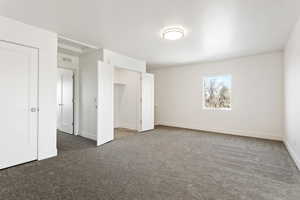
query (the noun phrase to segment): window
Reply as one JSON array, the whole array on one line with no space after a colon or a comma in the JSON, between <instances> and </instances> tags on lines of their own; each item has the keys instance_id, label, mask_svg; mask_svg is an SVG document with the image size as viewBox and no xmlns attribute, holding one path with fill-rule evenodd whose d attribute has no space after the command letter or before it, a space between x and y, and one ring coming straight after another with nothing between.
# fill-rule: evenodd
<instances>
[{"instance_id":1,"label":"window","mask_svg":"<svg viewBox=\"0 0 300 200\"><path fill-rule=\"evenodd\" d=\"M221 76L204 77L203 82L203 108L205 109L220 110L231 110L231 76L229 75L223 75Z\"/></svg>"}]
</instances>

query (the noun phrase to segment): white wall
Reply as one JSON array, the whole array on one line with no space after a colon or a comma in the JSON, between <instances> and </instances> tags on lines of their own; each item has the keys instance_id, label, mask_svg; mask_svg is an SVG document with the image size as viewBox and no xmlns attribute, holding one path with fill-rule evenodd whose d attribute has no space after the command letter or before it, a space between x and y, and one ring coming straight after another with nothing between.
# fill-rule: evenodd
<instances>
[{"instance_id":1,"label":"white wall","mask_svg":"<svg viewBox=\"0 0 300 200\"><path fill-rule=\"evenodd\" d=\"M284 70L285 74L285 134L286 132L285 139L285 143L288 148L291 155L294 159L297 165L300 170L300 19L294 29L286 46L285 51L285 66Z\"/></svg>"},{"instance_id":2,"label":"white wall","mask_svg":"<svg viewBox=\"0 0 300 200\"><path fill-rule=\"evenodd\" d=\"M115 81L123 84L114 84L114 115L115 113L114 120L115 118L114 127L118 127L130 129L137 130L139 129L140 109L140 101L139 103L140 95L140 73L132 71L121 69L115 69L114 77L115 75Z\"/></svg>"},{"instance_id":3,"label":"white wall","mask_svg":"<svg viewBox=\"0 0 300 200\"><path fill-rule=\"evenodd\" d=\"M146 62L135 59L104 49L99 49L98 51L90 52L79 56L79 65L80 95L80 106L79 129L79 134L85 137L92 139L96 139L97 133L97 112L96 108L98 91L97 85L98 85L97 73L98 61L102 60L104 62L108 64L112 67L117 67L134 71L139 72L146 72ZM124 120L124 124L130 124L124 128L134 128L132 125L132 120L135 119L135 114L130 115L128 119ZM125 111L126 113L129 111Z\"/></svg>"},{"instance_id":4,"label":"white wall","mask_svg":"<svg viewBox=\"0 0 300 200\"><path fill-rule=\"evenodd\" d=\"M124 86L118 84L114 84L114 128L118 128L122 127L120 125L120 116L121 110L119 109L121 109L120 105L121 103L121 99L122 93L124 89Z\"/></svg>"},{"instance_id":5,"label":"white wall","mask_svg":"<svg viewBox=\"0 0 300 200\"><path fill-rule=\"evenodd\" d=\"M85 137L96 140L97 136L97 108L96 110L97 103L98 87L97 72L98 62L101 58L101 51L95 51L85 54L81 55L79 58L80 94L80 109L79 130L80 128L79 134Z\"/></svg>"},{"instance_id":6,"label":"white wall","mask_svg":"<svg viewBox=\"0 0 300 200\"><path fill-rule=\"evenodd\" d=\"M73 71L74 73L75 78L74 83L75 81L75 86L74 91L75 89L74 96L74 131L75 135L78 135L79 131L79 101L80 103L79 94L79 58L78 56L74 56L62 53L58 53L58 62L57 66L60 68L69 69Z\"/></svg>"},{"instance_id":7,"label":"white wall","mask_svg":"<svg viewBox=\"0 0 300 200\"><path fill-rule=\"evenodd\" d=\"M229 60L177 67L165 68L150 71L155 74L155 99L157 124L195 129L240 135L281 140L283 137L283 56L282 52L273 52L275 53L245 57ZM232 74L232 111L221 111L203 110L202 105L202 82L204 76L222 75L223 74Z\"/></svg>"},{"instance_id":8,"label":"white wall","mask_svg":"<svg viewBox=\"0 0 300 200\"><path fill-rule=\"evenodd\" d=\"M123 55L110 51L106 49L103 49L103 62L109 64L113 65L113 66L129 70L140 72L146 72L146 63L145 61L139 60Z\"/></svg>"},{"instance_id":9,"label":"white wall","mask_svg":"<svg viewBox=\"0 0 300 200\"><path fill-rule=\"evenodd\" d=\"M40 160L55 156L57 155L56 138L56 94L57 72L57 34L24 24L11 19L5 18L0 16L0 40L8 41L37 48L39 49L39 106L40 110L39 114L38 145L38 159Z\"/></svg>"}]
</instances>

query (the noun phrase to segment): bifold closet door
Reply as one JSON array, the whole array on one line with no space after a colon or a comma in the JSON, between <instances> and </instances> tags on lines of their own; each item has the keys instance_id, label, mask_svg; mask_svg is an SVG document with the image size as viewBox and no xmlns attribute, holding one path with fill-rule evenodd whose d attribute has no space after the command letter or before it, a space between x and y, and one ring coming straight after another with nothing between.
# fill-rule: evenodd
<instances>
[{"instance_id":1,"label":"bifold closet door","mask_svg":"<svg viewBox=\"0 0 300 200\"><path fill-rule=\"evenodd\" d=\"M73 134L74 117L73 115L74 109L73 102L74 94L73 96L74 86L74 74L72 70L64 69L59 69L58 82L57 86L58 88L57 92L58 98L58 115L57 128L62 131L66 133Z\"/></svg>"},{"instance_id":2,"label":"bifold closet door","mask_svg":"<svg viewBox=\"0 0 300 200\"><path fill-rule=\"evenodd\" d=\"M113 140L114 136L114 100L114 88L113 83L114 71L114 67L111 65L99 61L98 64L98 95L97 126L97 144L98 146Z\"/></svg>"},{"instance_id":3,"label":"bifold closet door","mask_svg":"<svg viewBox=\"0 0 300 200\"><path fill-rule=\"evenodd\" d=\"M0 120L1 124L0 141L0 169L9 167L27 162L32 161L37 159L37 145L38 101L38 50L33 48L23 46L2 41L0 41L0 92L1 96L0 101Z\"/></svg>"},{"instance_id":4,"label":"bifold closet door","mask_svg":"<svg viewBox=\"0 0 300 200\"><path fill-rule=\"evenodd\" d=\"M149 130L154 129L154 75L152 74L146 73L142 73L141 78L141 100L142 98L141 105L141 131L145 131Z\"/></svg>"}]
</instances>

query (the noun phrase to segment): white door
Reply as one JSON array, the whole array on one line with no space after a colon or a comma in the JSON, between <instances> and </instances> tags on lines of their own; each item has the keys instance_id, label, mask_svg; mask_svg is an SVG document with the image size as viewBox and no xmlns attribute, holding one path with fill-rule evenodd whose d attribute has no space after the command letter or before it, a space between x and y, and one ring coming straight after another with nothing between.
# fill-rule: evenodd
<instances>
[{"instance_id":1,"label":"white door","mask_svg":"<svg viewBox=\"0 0 300 200\"><path fill-rule=\"evenodd\" d=\"M114 136L114 122L113 124L114 116L114 110L113 106L114 102L113 92L114 94L113 78L114 66L99 61L98 64L98 108L97 115L98 113L97 132L97 144L98 146L113 140Z\"/></svg>"},{"instance_id":2,"label":"white door","mask_svg":"<svg viewBox=\"0 0 300 200\"><path fill-rule=\"evenodd\" d=\"M142 73L141 78L141 126L141 131L145 131L149 130L154 129L154 75L152 74L146 73Z\"/></svg>"},{"instance_id":3,"label":"white door","mask_svg":"<svg viewBox=\"0 0 300 200\"><path fill-rule=\"evenodd\" d=\"M73 134L73 124L74 120L73 112L74 108L73 103L73 85L74 87L73 70L63 69L60 68L59 70L57 87L58 105L57 128L61 131L65 132L66 133Z\"/></svg>"},{"instance_id":4,"label":"white door","mask_svg":"<svg viewBox=\"0 0 300 200\"><path fill-rule=\"evenodd\" d=\"M0 120L1 124L0 141L0 169L9 167L27 162L32 161L37 159L37 140L38 106L38 94L37 90L38 86L38 53L37 49L27 47L2 41L0 41L0 92L1 96L0 101Z\"/></svg>"}]
</instances>

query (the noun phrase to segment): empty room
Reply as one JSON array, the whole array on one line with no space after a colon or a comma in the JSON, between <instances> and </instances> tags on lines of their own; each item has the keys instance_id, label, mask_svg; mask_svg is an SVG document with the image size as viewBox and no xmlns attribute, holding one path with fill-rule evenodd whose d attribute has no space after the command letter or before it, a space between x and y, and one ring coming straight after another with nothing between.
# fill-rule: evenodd
<instances>
[{"instance_id":1,"label":"empty room","mask_svg":"<svg viewBox=\"0 0 300 200\"><path fill-rule=\"evenodd\" d=\"M225 1L209 0L166 0L140 1L95 0L85 1L57 0L0 0L0 200L226 200L300 200L300 0L231 0Z\"/></svg>"}]
</instances>

